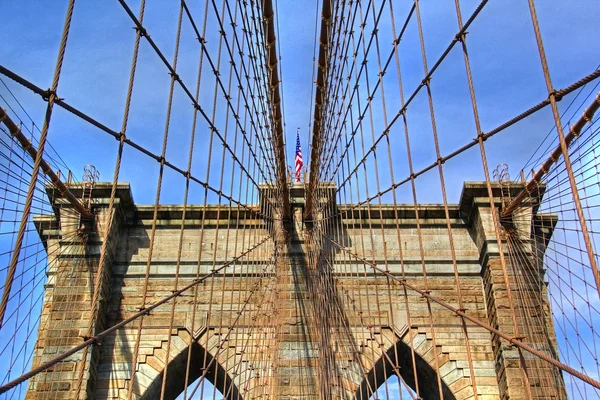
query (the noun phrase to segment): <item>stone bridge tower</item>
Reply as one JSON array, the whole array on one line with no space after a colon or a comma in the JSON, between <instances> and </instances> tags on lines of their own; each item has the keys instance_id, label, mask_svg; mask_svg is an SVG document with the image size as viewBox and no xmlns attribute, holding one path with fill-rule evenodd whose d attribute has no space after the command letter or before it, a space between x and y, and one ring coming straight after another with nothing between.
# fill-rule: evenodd
<instances>
[{"instance_id":1,"label":"stone bridge tower","mask_svg":"<svg viewBox=\"0 0 600 400\"><path fill-rule=\"evenodd\" d=\"M362 296L353 309L336 308L351 352L322 346L328 338L319 338L314 326L321 316L311 297L312 272L307 269L307 257L315 256L309 247L310 226L303 222L304 185L295 183L291 188L292 220L281 233L274 273L259 270L279 243L270 239L239 262L237 272L226 271L177 298L173 319L169 302L143 318L136 365L132 364L138 326L135 321L107 336L89 352L80 398L109 399L125 398L132 387L133 398L158 399L166 368L165 399L174 399L203 372L202 363L215 366L204 374L228 398L317 399L322 388L319 359L327 353L348 376L341 384L345 398L368 398L393 369L389 364L390 355L396 355L403 380L414 389L417 377L421 399L439 399L438 378L442 383L444 399L473 399L472 379L476 384L479 399L526 399L526 390L517 350L484 328L468 325L474 377L470 371L460 320L445 309L433 307L433 332L424 299L416 293L406 293L396 284L393 295L377 298L377 288L385 282L371 273L357 278L343 253L333 252L330 261L340 287L332 288L341 296L350 289ZM83 226L72 216L67 201L49 191L55 213L34 220L51 259L61 259L50 268L33 367L82 342L87 327L100 246L108 239L108 266L100 280L102 290L93 331L97 333L137 313L145 295L147 305L170 294L177 274L181 288L231 259L254 242L248 238L268 237L272 229L247 208L187 205L180 261L177 253L183 205L159 206L152 258L147 263L154 206L135 204L128 184L118 184L115 213L106 215L111 184L97 182L90 201L96 220ZM449 207L464 305L469 314L502 331L512 331L503 276L485 183L465 182L460 203ZM340 224L345 247L378 262L386 256L391 274L402 276L399 253L402 249L406 280L419 287L422 275L414 206L372 205L370 215L344 204L332 204L344 214ZM456 290L442 205L422 205L417 207L430 293L456 305ZM81 352L34 377L29 384L27 399L74 399ZM555 353L555 338L542 270L530 280L538 302L520 302L521 317L526 306L545 323L538 327L545 339L530 345ZM532 398L564 398L562 375L549 366L535 364L526 356ZM546 243L532 243L531 226L541 226L549 240L556 217L536 214L537 204L525 204L519 211L524 254L543 253ZM270 281L277 309L277 321L260 314L261 303L242 301ZM109 238L100 234L109 217L114 219ZM397 221L402 229L403 244L395 241ZM519 265L511 265L509 274L522 274ZM372 304L376 299L384 312L374 313ZM359 228L364 224L378 228L370 232ZM253 319L246 318L248 309L255 310ZM494 188L496 199L501 199L500 187ZM72 192L81 194L82 187L72 186ZM227 238L218 232L229 226ZM263 190L262 201L271 195ZM410 313L410 324L406 314L406 302ZM206 256L198 261L200 251ZM186 365L190 372L186 381Z\"/></svg>"}]
</instances>

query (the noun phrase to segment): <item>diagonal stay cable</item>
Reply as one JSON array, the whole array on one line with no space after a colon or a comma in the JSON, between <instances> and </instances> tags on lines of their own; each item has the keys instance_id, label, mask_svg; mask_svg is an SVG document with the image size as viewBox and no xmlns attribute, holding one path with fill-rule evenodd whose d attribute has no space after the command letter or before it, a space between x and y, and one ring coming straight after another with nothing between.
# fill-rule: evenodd
<instances>
[{"instance_id":1,"label":"diagonal stay cable","mask_svg":"<svg viewBox=\"0 0 600 400\"><path fill-rule=\"evenodd\" d=\"M187 96L192 102L193 106L198 110L208 124L210 129L218 136L227 151L243 170L246 168L232 151L230 147L223 138L219 130L214 124L211 117L205 111L196 100L193 94L177 73L173 65L169 62L153 40L147 31L124 0L118 0L127 14L140 32L142 37L144 37L167 68L173 80L177 82ZM222 81L219 77L219 72L217 67L213 64L211 59L208 56L207 59L211 65L217 79L217 84L226 96L228 96ZM260 172L264 179L269 181L263 170L259 167ZM234 111L233 106L229 98L227 102L229 108ZM258 188L258 182L251 178L253 185ZM235 119L239 126L239 117ZM256 155L254 154L255 161L257 161ZM205 50L203 45L203 51Z\"/></svg>"},{"instance_id":2,"label":"diagonal stay cable","mask_svg":"<svg viewBox=\"0 0 600 400\"><path fill-rule=\"evenodd\" d=\"M465 145L433 162L422 169L416 172L411 176L405 178L400 181L393 183L388 187L380 192L368 197L364 200L353 204L351 210L356 209L361 207L374 200L378 197L394 190L406 183L410 182L411 178L416 178L421 175L436 167L439 162L443 163L461 154L472 147L476 146L479 142L477 138L474 138ZM546 99L507 121L488 132L482 133L482 140L485 141L511 126L551 104L550 100ZM600 78L600 69L598 69L567 87L556 91L557 101L579 88L596 79ZM326 218L335 218L340 215L337 213Z\"/></svg>"},{"instance_id":3,"label":"diagonal stay cable","mask_svg":"<svg viewBox=\"0 0 600 400\"><path fill-rule=\"evenodd\" d=\"M345 185L352 175L356 173L360 165L364 163L376 146L384 137L390 133L391 128L400 117L404 113L420 91L430 81L433 74L445 59L455 45L459 42L459 38L465 33L467 29L483 9L488 0L484 0L479 5L465 24L457 33L442 54L438 59L400 109L385 128L381 134L361 160L356 165L354 170L347 175L347 177L341 185ZM404 26L400 34L395 41L396 47L401 40L405 29L415 8L411 8ZM381 73L385 74L394 54L395 49L392 49L383 69ZM374 90L370 94L369 98L373 97L377 91L380 85L378 80L374 86ZM368 109L368 104L359 115L359 121L363 119ZM354 140L356 130L353 131L349 144ZM348 150L348 145L341 158L342 161ZM339 162L335 169L336 173L339 168ZM347 119L347 112L344 118Z\"/></svg>"},{"instance_id":4,"label":"diagonal stay cable","mask_svg":"<svg viewBox=\"0 0 600 400\"><path fill-rule=\"evenodd\" d=\"M194 19L189 9L185 0L181 0L185 14L201 45L201 50L212 69L219 88L227 100L227 106L233 114L238 128L244 133L243 138L248 147L250 144L246 135L246 131L241 125L239 113L235 112L230 100L230 97L222 82L220 74L213 61L206 47L206 41L200 32ZM226 45L237 81L239 86L243 86L236 64L234 60L234 56L226 36L224 36L224 42ZM262 176L265 177L265 174L260 166L257 155L250 145L249 152L253 157L254 163L258 166ZM249 109L249 102L247 97L245 91L240 91L244 101L246 109ZM255 137L258 135L255 120L249 113ZM223 32L225 31L219 12L215 8L215 12L218 21ZM259 148L263 158L267 158L265 151L261 143L259 141ZM255 102L251 102L252 107L255 114L259 115ZM240 53L241 64L245 72L247 72L242 55ZM234 36L239 45L239 43L234 25ZM205 117L205 115L199 107L195 108ZM275 171L269 168L269 173L275 175ZM199 102L194 98L194 106ZM245 172L247 172L243 165L239 164ZM226 148L229 145L225 143ZM271 167L270 163L267 167Z\"/></svg>"},{"instance_id":5,"label":"diagonal stay cable","mask_svg":"<svg viewBox=\"0 0 600 400\"><path fill-rule=\"evenodd\" d=\"M163 164L167 167L185 177L189 176L190 180L202 186L208 190L258 216L270 220L274 217L265 214L260 211L234 198L230 195L224 193L208 183L191 174L191 172L184 170L165 159ZM120 141L122 134L110 128L59 98L53 103L77 116ZM18 83L28 88L46 100L49 92L42 89L25 79L15 73L0 65L0 73L12 79ZM122 142L160 163L162 158L129 138L125 138Z\"/></svg>"},{"instance_id":6,"label":"diagonal stay cable","mask_svg":"<svg viewBox=\"0 0 600 400\"><path fill-rule=\"evenodd\" d=\"M30 378L50 368L68 357L89 346L98 342L110 334L143 316L149 315L151 311L188 291L190 289L195 287L207 279L216 275L249 254L272 238L274 234L270 234L262 240L236 257L205 275L196 279L186 286L157 302L150 305L128 318L116 324L94 336L89 338L82 343L24 374L0 387L0 395L24 382Z\"/></svg>"},{"instance_id":7,"label":"diagonal stay cable","mask_svg":"<svg viewBox=\"0 0 600 400\"><path fill-rule=\"evenodd\" d=\"M15 242L14 249L10 262L10 266L6 278L5 288L0 303L0 328L3 321L11 288L24 238L24 234L30 215L31 207L33 199L33 194L36 188L39 170L42 169L43 154L52 115L53 108L57 98L56 92L58 87L60 78L70 29L74 6L74 0L70 0L65 17L62 35L51 88L48 92L48 99L42 131L40 138L33 168L24 207L22 213L19 231ZM3 110L3 114L0 119L5 120L6 114ZM14 130L9 127L11 134ZM11 120L8 118L5 123Z\"/></svg>"},{"instance_id":8,"label":"diagonal stay cable","mask_svg":"<svg viewBox=\"0 0 600 400\"><path fill-rule=\"evenodd\" d=\"M348 78L352 75L356 66L360 65L352 86L349 79L344 92L341 97L344 99L348 96L348 92L351 86L353 88L343 118L337 118L336 127L332 130L337 130L337 126L344 126L351 111L355 95L357 95L357 101L360 94L359 93L360 82L363 72L365 72L365 79L369 79L366 73L370 50L373 44L377 35L379 22L382 16L386 2L383 2L380 8L374 23L374 27L370 36L368 44L364 43L366 34L362 28L358 38L358 43L362 43L363 55L359 64L356 57L358 53L354 54L352 66L348 72ZM329 155L322 160L328 165L320 172L327 171L331 171L330 167L333 160L333 150L336 149L341 138L341 134L337 134L339 135L330 147ZM371 101L374 97L381 83L378 79L372 91L368 91L367 103L357 120L361 121L365 116ZM336 174L346 155L350 146L353 142L358 131L358 126L352 132L350 141L346 145L344 152L339 159L335 169L331 174L332 177ZM389 56L385 66L379 75L383 77L392 59L394 52L392 51ZM406 28L413 14L414 4L407 17L404 27ZM403 29L395 41L400 41L405 30ZM369 6L368 4L366 17L367 19L369 12ZM334 114L341 115L341 110ZM323 177L325 181L332 178ZM337 97L338 87L335 91ZM347 55L349 49L344 53ZM361 165L357 164L356 169ZM354 36L351 31L350 36Z\"/></svg>"},{"instance_id":9,"label":"diagonal stay cable","mask_svg":"<svg viewBox=\"0 0 600 400\"><path fill-rule=\"evenodd\" d=\"M429 291L422 290L408 283L406 279L396 277L386 270L381 268L375 263L364 258L340 244L321 231L321 234L337 248L353 257L362 263L383 274L387 277L398 282L403 286L413 291L447 309L452 312L457 316L461 317L501 337L510 343L520 348L566 372L599 389L600 389L600 382L549 356L528 345L519 339L506 334L505 333L474 317L442 300L430 294Z\"/></svg>"}]
</instances>

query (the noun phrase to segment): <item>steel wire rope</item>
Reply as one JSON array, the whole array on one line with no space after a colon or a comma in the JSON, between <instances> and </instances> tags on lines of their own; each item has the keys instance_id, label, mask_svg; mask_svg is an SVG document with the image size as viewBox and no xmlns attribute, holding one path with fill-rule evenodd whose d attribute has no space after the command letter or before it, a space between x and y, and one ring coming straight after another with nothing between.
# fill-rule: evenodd
<instances>
[{"instance_id":1,"label":"steel wire rope","mask_svg":"<svg viewBox=\"0 0 600 400\"><path fill-rule=\"evenodd\" d=\"M275 104L275 97L277 88L269 86L270 75L267 71L271 71L272 67L270 57L272 56L270 49L273 43L267 43L267 34L265 30L270 23L264 13L259 8L259 4L256 2L256 11L251 2L251 12L256 40L256 49L268 50L259 55L252 56L254 47L249 43L248 48L251 56L250 58L254 60L261 60L256 66L256 61L253 63L256 76L258 71L262 71L262 81L266 83L263 94L259 95L259 99L264 98L270 107L265 107L265 100L261 101L263 108L262 113L265 119L265 128L272 128L273 132L279 128L276 127L275 112L274 107L281 106ZM284 160L277 160L278 164L282 166L282 171L278 167L274 176L277 180L279 173L284 175L278 179L279 186L276 189L282 196L284 206L288 203L287 194L287 184L282 186L282 182L286 181L285 177L286 173L285 168L285 150L281 155ZM269 150L274 160L280 157L275 154L277 149L276 139L273 134L268 142L263 133L263 140L271 145ZM250 23L245 17L245 13L242 13L242 19L247 27ZM282 210L282 214L286 214L289 210ZM263 24L258 23L260 19L264 20ZM271 20L275 17L271 16Z\"/></svg>"},{"instance_id":2,"label":"steel wire rope","mask_svg":"<svg viewBox=\"0 0 600 400\"><path fill-rule=\"evenodd\" d=\"M409 289L416 292L441 306L458 315L462 315L471 322L499 336L513 344L551 364L587 383L599 389L600 389L600 383L592 378L553 358L538 352L536 349L524 343L518 338L508 335L497 329L490 326L476 318L472 317L442 300L435 297L397 277L387 273L382 269L351 251L336 243L328 236L324 235L330 241L341 250L351 255L360 261L368 265L373 269L379 272L390 276L390 278L398 282Z\"/></svg>"},{"instance_id":3,"label":"steel wire rope","mask_svg":"<svg viewBox=\"0 0 600 400\"><path fill-rule=\"evenodd\" d=\"M195 287L207 279L219 273L269 240L273 235L268 235L256 244L231 260L226 262L209 273L204 275L177 291L146 307L128 318L121 321L115 324L94 336L87 339L82 343L49 360L17 378L1 386L0 387L0 394L4 393L43 371L45 371L63 360L94 343L98 343L105 337L144 315L148 315L151 311L186 292L190 289Z\"/></svg>"},{"instance_id":4,"label":"steel wire rope","mask_svg":"<svg viewBox=\"0 0 600 400\"><path fill-rule=\"evenodd\" d=\"M11 112L21 123L21 127L25 127L25 129L29 132L33 142L38 145L37 140L34 134L34 130L37 126L31 117L27 112L11 90L0 76L0 81L3 85L8 91L11 96L23 111L28 118L32 124L32 129L25 125L19 115L16 111L9 103L1 93L0 97L9 108ZM68 170L70 170L66 164L59 154L49 141L47 143L48 149L55 153L53 155L46 152L46 157L51 160L54 164L62 166ZM40 132L38 127L38 132Z\"/></svg>"},{"instance_id":5,"label":"steel wire rope","mask_svg":"<svg viewBox=\"0 0 600 400\"><path fill-rule=\"evenodd\" d=\"M437 68L443 61L457 42L457 37L465 32L468 27L476 18L487 2L487 0L483 0L473 13L465 25L455 36L453 40L438 59L432 68L425 76L421 82L405 102L398 112L386 126L382 133L372 145L375 146L390 132L393 125L406 110L408 106L425 85L425 82L429 81ZM399 37L395 39L394 44L399 43L405 30L406 29L416 7L416 3L409 13ZM392 49L383 69L384 73L386 72L389 65L394 54L394 49ZM355 168L356 171L360 164L363 164L374 147L372 147ZM368 98L372 98L379 87L377 82L373 92L369 94ZM367 110L360 112L359 118L362 119ZM353 172L347 175L350 176L357 172Z\"/></svg>"},{"instance_id":6,"label":"steel wire rope","mask_svg":"<svg viewBox=\"0 0 600 400\"><path fill-rule=\"evenodd\" d=\"M206 49L206 44L204 38L205 34L205 28L201 36L199 32L197 26L184 0L183 2L184 10L186 11L186 15L196 34L201 45L202 52L203 56L205 54L208 61L212 68L219 86L224 94L224 96L228 101L228 107L233 113L233 107L230 102L230 97L224 87L218 72L218 68L215 67L209 53ZM237 64L233 62L234 56L226 35L224 35L223 38L225 44L232 63L233 68L236 74L236 78L240 87L242 82L237 68ZM213 8L221 29L223 32L224 28L215 1L212 1ZM235 29L236 25L231 18L231 11L228 2L225 2L229 14L230 20L233 24L234 38L239 47L239 43ZM253 157L254 162L258 163L257 157L251 146L249 146L249 150ZM244 57L240 57L242 67L246 73L245 77L249 78L243 58ZM254 134L258 135L254 120L251 115L251 124L254 129ZM259 148L263 154L263 158L267 158L265 151L261 143L259 141ZM232 157L237 161L244 171L247 171L241 162L240 164L234 153L232 153ZM244 98L246 109L248 106L248 100L244 91L241 91ZM234 113L234 118L235 116L237 126L240 127L239 117L238 113ZM256 104L251 102L256 114L260 114L256 110ZM249 144L245 134L243 137L246 143ZM266 177L261 168L261 172L264 179ZM223 142L225 147L229 149L227 143ZM274 175L273 169L271 167L270 171ZM223 140L219 135L219 139ZM256 69L255 72L255 77L256 75Z\"/></svg>"},{"instance_id":7,"label":"steel wire rope","mask_svg":"<svg viewBox=\"0 0 600 400\"><path fill-rule=\"evenodd\" d=\"M363 33L358 41L362 42L363 55L365 60L367 59L367 54L374 39L377 52L379 56L379 44L377 38L377 27L385 6L385 1L382 1L380 10L376 19L375 14L375 6L373 3L373 11L372 15L374 28L369 39L369 47L366 49L365 42L364 26L366 28L366 21L368 17L368 7L364 19L362 13L362 5L359 6L360 17L361 21L361 29ZM373 216L371 206L367 205L367 216L371 250L373 261L375 261L375 246L373 237L372 216ZM369 110L369 118L372 137L374 140L374 127L372 109L372 97L367 100L367 106ZM376 155L374 158L374 168L376 186L379 192L379 170ZM364 63L366 91L370 92L368 65ZM378 314L381 314L379 302L378 286L376 283L375 288L375 297ZM368 176L365 164L363 170L365 185L365 192L369 192L368 185ZM387 364L384 362L383 375L383 379L386 385L386 394L387 392ZM361 125L360 130L362 152L363 156L365 152L364 144L363 129ZM384 252L384 260L387 270L387 257ZM383 349L381 354L387 356L384 349ZM379 196L378 201L381 207L381 199ZM358 106L360 109L360 98L358 99ZM378 57L378 66L380 69L380 63ZM386 119L386 115L384 110L384 119ZM371 324L369 330L373 329ZM390 364L394 364L389 360ZM381 320L378 324L381 325ZM362 219L360 223L362 226ZM375 380L377 379L375 374Z\"/></svg>"},{"instance_id":8,"label":"steel wire rope","mask_svg":"<svg viewBox=\"0 0 600 400\"><path fill-rule=\"evenodd\" d=\"M504 229L505 235L507 242L508 264L516 289L515 298L517 303L518 317L523 321L522 326L524 326L524 336L523 341L527 341L540 350L540 339L536 331L533 330L532 325L536 325L543 328L547 325L536 315L532 315L530 309L533 307L531 298L527 298L526 284L534 286L540 296L538 309L544 306L544 304L541 292L531 276L527 275L528 282L524 283L523 274L527 272L524 267L529 263L527 257L520 254L515 242L519 240L518 236L511 229ZM534 358L529 360L527 368L534 378L542 381L546 376L540 378L539 373L541 359ZM551 352L552 357L557 358L556 352ZM531 388L532 396L535 388ZM552 386L556 391L556 387ZM547 391L543 394L547 395Z\"/></svg>"},{"instance_id":9,"label":"steel wire rope","mask_svg":"<svg viewBox=\"0 0 600 400\"><path fill-rule=\"evenodd\" d=\"M531 166L535 166L541 161L545 154L549 152L553 145L553 142L549 143L545 150L542 151L540 157L536 160L533 159L536 153L538 153L555 128L554 126L553 126L527 161L522 169L523 170ZM596 83L587 96L581 102L577 107L569 119L569 121L573 119L578 111L582 109L591 95L595 92L600 83ZM583 85L579 90L571 101L562 113L560 118L564 118L567 113L572 106L582 93L586 85ZM596 70L600 69L600 65L596 66Z\"/></svg>"},{"instance_id":10,"label":"steel wire rope","mask_svg":"<svg viewBox=\"0 0 600 400\"><path fill-rule=\"evenodd\" d=\"M529 8L541 64L544 78L559 140L561 152L564 158L570 185L579 220L580 225L590 264L591 265L599 296L600 296L600 271L598 270L597 261L594 255L591 241L581 202L576 183L571 167L570 158L564 134L560 115L557 105L557 94L553 87L550 73L547 61L535 6L532 0L528 0Z\"/></svg>"},{"instance_id":11,"label":"steel wire rope","mask_svg":"<svg viewBox=\"0 0 600 400\"><path fill-rule=\"evenodd\" d=\"M65 19L54 75L45 115L44 123L40 137L37 155L33 168L26 201L22 214L22 219L20 225L20 232L17 237L14 248L15 250L10 262L10 267L6 279L5 288L0 305L0 327L1 327L7 305L7 299L11 289L21 246L23 241L24 232L29 216L32 199L32 195L35 188L49 128L54 103L56 99L56 91L58 87L70 26L74 4L74 0L70 0Z\"/></svg>"},{"instance_id":12,"label":"steel wire rope","mask_svg":"<svg viewBox=\"0 0 600 400\"><path fill-rule=\"evenodd\" d=\"M183 239L186 216L186 212L189 190L190 179L186 177L182 215L179 234L177 256L175 278L173 286L173 290L177 290L178 288L180 268L183 245ZM165 367L162 373L163 377L161 387L161 399L164 398L169 361L171 345L170 339L167 343L167 347L164 361ZM191 170L193 158L193 153L195 138L195 130L193 130L191 134L188 154L188 170ZM168 331L170 335L173 328L173 323L176 304L176 299L174 299L171 309L169 327ZM228 90L228 94L231 89L231 68L234 66L231 63ZM240 99L239 96L236 109L236 114L239 113ZM199 95L198 89L195 94L196 102ZM229 192L233 193L233 187L231 187ZM233 154L235 154L235 142L234 144ZM236 171L232 168L232 173ZM234 275L235 273L235 263L234 265ZM242 89L240 85L239 92ZM224 133L227 134L227 128ZM224 151L222 157L224 159ZM236 127L236 134L237 132L237 125Z\"/></svg>"},{"instance_id":13,"label":"steel wire rope","mask_svg":"<svg viewBox=\"0 0 600 400\"><path fill-rule=\"evenodd\" d=\"M578 362L581 366L583 371L585 372L585 368L583 368L581 349L579 349L579 354L575 356ZM580 331L577 326L578 325L573 325L573 323L569 320L568 320L571 326L574 330L578 332ZM562 326L561 325L561 329L566 341L569 342L568 338ZM511 239L518 241L522 243L520 239L516 236ZM573 306L574 307L573 303L571 303L571 301L567 299L567 302ZM559 305L559 309L564 313L564 309L560 306ZM557 354L552 354L553 357L557 358ZM588 347L588 351L592 354L590 350ZM545 324L543 324L539 326L545 326ZM577 343L581 343L580 339ZM528 316L529 319L532 316ZM572 347L570 343L569 344L569 346ZM529 334L528 337L530 337ZM519 275L514 275L517 276ZM587 349L587 344L586 347Z\"/></svg>"},{"instance_id":14,"label":"steel wire rope","mask_svg":"<svg viewBox=\"0 0 600 400\"><path fill-rule=\"evenodd\" d=\"M90 337L92 333L93 322L96 317L97 303L102 282L103 271L105 267L107 253L109 242L109 237L112 227L114 216L114 206L120 172L122 157L128 124L131 100L133 92L140 40L142 33L141 29L136 29L136 35L133 52L125 101L121 130L118 135L119 144L117 150L113 178L106 217L107 220L104 232L104 239L100 250L100 254L92 298L91 307L85 336ZM87 357L87 347L84 347L82 355L77 380L75 392L76 397L78 398L81 390ZM139 20L143 21L145 6L145 0L140 2Z\"/></svg>"},{"instance_id":15,"label":"steel wire rope","mask_svg":"<svg viewBox=\"0 0 600 400\"><path fill-rule=\"evenodd\" d=\"M481 132L481 140L485 141L518 122L549 105L549 100L544 100L515 117L500 125L486 133ZM563 89L556 91L559 95L559 99L586 84L600 77L600 69ZM384 189L380 193L367 197L365 200L359 201L353 205L354 210L361 207L373 200L379 195L383 195L396 189L409 182L411 177L409 176L400 181L392 183L388 188ZM479 139L475 138L467 144L452 152L442 157L441 162L444 163L471 148L479 144ZM437 160L413 174L415 178L424 174L435 167L438 161ZM334 214L328 218L338 217L340 214Z\"/></svg>"},{"instance_id":16,"label":"steel wire rope","mask_svg":"<svg viewBox=\"0 0 600 400\"><path fill-rule=\"evenodd\" d=\"M200 34L185 1L183 1L184 9L189 20L197 36L198 36L202 51L212 68L217 81L226 99L228 99L229 96L221 81L220 75L217 68L215 68L214 64L206 47L205 40L204 41L205 31L202 36ZM224 28L214 1L213 0L212 4L222 31ZM223 39L226 44L231 61L234 59L233 53L231 49L226 36ZM238 72L236 63L232 61L238 83L241 87L242 81ZM258 163L258 158L250 145L250 151L253 156L254 163ZM257 129L253 119L251 116L252 124L251 124L254 129L254 134L257 135ZM236 120L236 124L240 127L239 116L236 112L234 116ZM263 155L264 159L266 156L262 144L259 144L259 148ZM246 107L248 107L248 100L244 92L242 91ZM243 61L243 57L240 57L242 68L246 68L245 64ZM234 28L234 36L239 47L239 42L237 38L237 35ZM228 102L228 107L233 112L233 106ZM249 144L248 140L244 134L244 139L248 145ZM256 104L251 102L255 111L256 109ZM239 164L245 171L246 167L242 164ZM229 8L229 3L225 1L225 5ZM266 175L262 171L263 178L266 179ZM235 160L235 154L232 153L232 156ZM224 146L228 146L224 141ZM273 174L272 170L269 171ZM231 14L229 14L229 15L231 19ZM260 114L257 111L256 114Z\"/></svg>"},{"instance_id":17,"label":"steel wire rope","mask_svg":"<svg viewBox=\"0 0 600 400\"><path fill-rule=\"evenodd\" d=\"M61 107L89 123L120 141L121 134L111 129L68 104L64 100L58 99L54 102ZM194 182L205 188L211 192L221 196L239 205L262 218L270 218L269 216L261 215L258 211L227 194L223 193L218 193L218 190L206 182L202 181L194 175L190 174L190 179ZM41 96L47 96L47 92L36 86L0 65L0 73L7 76L30 89ZM129 138L124 138L124 143L145 155L160 163L161 159L160 156L153 153ZM166 159L163 161L165 166L177 173L185 177L188 172L181 169Z\"/></svg>"}]
</instances>

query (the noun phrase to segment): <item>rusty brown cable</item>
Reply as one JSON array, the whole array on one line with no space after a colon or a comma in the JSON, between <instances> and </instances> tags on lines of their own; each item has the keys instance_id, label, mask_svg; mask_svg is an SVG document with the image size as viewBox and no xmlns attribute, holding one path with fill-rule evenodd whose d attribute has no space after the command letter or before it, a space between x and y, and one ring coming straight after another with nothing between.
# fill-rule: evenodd
<instances>
[{"instance_id":1,"label":"rusty brown cable","mask_svg":"<svg viewBox=\"0 0 600 400\"><path fill-rule=\"evenodd\" d=\"M195 280L186 286L161 300L146 307L130 317L116 324L94 336L86 340L79 345L72 348L15 379L1 386L0 387L0 395L22 383L41 372L45 371L60 362L88 346L97 343L110 334L143 316L149 315L153 310L176 297L180 296L185 292L217 274L247 255L273 237L268 235L258 243L231 260L225 263L220 267L215 269L209 273Z\"/></svg>"},{"instance_id":2,"label":"rusty brown cable","mask_svg":"<svg viewBox=\"0 0 600 400\"><path fill-rule=\"evenodd\" d=\"M154 244L156 235L157 219L163 181L164 165L164 161L168 145L168 140L175 82L179 79L176 72L180 45L180 43L183 9L182 3L179 9L179 13L175 40L173 61L167 105L167 109L160 161L159 174L158 178L150 237L142 297L140 309L144 308L146 304L150 275L150 270L154 249ZM135 372L137 369L137 362L144 319L142 315L138 321L137 331L132 358L132 375L129 384L127 396L128 400L132 398L135 379Z\"/></svg>"},{"instance_id":3,"label":"rusty brown cable","mask_svg":"<svg viewBox=\"0 0 600 400\"><path fill-rule=\"evenodd\" d=\"M547 62L541 33L534 3L533 0L528 1L532 21L544 77L546 85L560 145L561 152L564 159L573 198L577 214L588 257L594 276L599 296L600 296L600 273L595 256L587 222L583 210L575 178L573 173L569 155L568 146L564 133L560 115L557 104L557 95L554 90L549 69Z\"/></svg>"},{"instance_id":4,"label":"rusty brown cable","mask_svg":"<svg viewBox=\"0 0 600 400\"><path fill-rule=\"evenodd\" d=\"M128 122L138 57L141 34L141 30L136 30L136 37L133 52L123 118L116 158L112 184L108 207L106 214L106 224L104 232L104 239L102 243L92 298L87 329L85 337L89 337L92 333L93 323L96 317L97 304L99 296L109 241L109 237L114 221L114 205L119 177L124 143L126 136ZM88 346L83 351L80 364L76 386L75 397L79 398L87 358ZM139 19L143 21L145 6L145 0L142 0L140 4Z\"/></svg>"},{"instance_id":5,"label":"rusty brown cable","mask_svg":"<svg viewBox=\"0 0 600 400\"><path fill-rule=\"evenodd\" d=\"M75 0L70 0L68 6L62 33L60 45L51 88L48 92L48 102L45 114L44 121L38 144L37 154L33 167L27 195L23 209L22 214L19 231L13 247L14 248L6 278L4 287L5 287L0 304L0 330L8 303L8 299L11 290L16 269L20 254L20 249L22 245L24 237L24 232L30 216L33 194L36 186L52 115L53 107L57 98L56 92L58 87L68 39Z\"/></svg>"},{"instance_id":6,"label":"rusty brown cable","mask_svg":"<svg viewBox=\"0 0 600 400\"><path fill-rule=\"evenodd\" d=\"M404 279L399 278L379 267L339 244L332 239L325 235L325 237L341 250L351 255L369 266L373 269L388 276L402 285L428 299L451 311L458 316L461 316L473 323L506 340L511 344L520 348L564 371L572 375L596 388L600 389L600 382L549 356L524 343L518 338L507 334L471 316L440 299L430 294L425 290L422 290L410 284Z\"/></svg>"},{"instance_id":7,"label":"rusty brown cable","mask_svg":"<svg viewBox=\"0 0 600 400\"><path fill-rule=\"evenodd\" d=\"M540 110L550 104L549 100L545 100L521 113L517 116L511 119L488 132L481 132L481 138L484 142L509 127ZM359 201L352 206L353 209L357 209L376 199L378 195L383 195L392 191L409 182L411 178L411 174L405 178L397 182L393 182L390 186L378 193L367 197L364 201ZM564 89L558 91L555 93L562 93L561 96L564 96L580 88L590 82L600 77L600 70L597 70ZM442 157L440 161L443 163L463 153L467 150L479 144L479 137L476 137L465 145L454 151ZM438 165L438 159L418 171L412 174L415 178L424 174L434 168ZM331 218L340 217L338 213L328 217ZM557 97L558 102L563 97Z\"/></svg>"},{"instance_id":8,"label":"rusty brown cable","mask_svg":"<svg viewBox=\"0 0 600 400\"><path fill-rule=\"evenodd\" d=\"M476 18L483 9L488 0L483 0L475 10L465 25L456 35L430 70L424 77L421 82L405 102L404 104L392 119L375 142L374 145L378 144L383 138L387 134L391 131L391 128L400 117L400 116L406 112L407 108L420 91L431 78L434 72L444 60L458 41L457 37L463 34L469 26ZM416 7L413 3L413 7L409 13L399 37L393 41L397 47L397 45L402 38L404 32ZM360 164L364 163L370 152L370 150L361 161L356 165L354 169L347 177L342 185L344 185L350 175L355 174ZM386 67L390 63L394 52L393 48L386 63ZM377 83L372 93L369 94L369 97L373 97L380 84ZM361 118L363 118L367 110L366 109L359 113ZM385 73L387 68L383 68Z\"/></svg>"},{"instance_id":9,"label":"rusty brown cable","mask_svg":"<svg viewBox=\"0 0 600 400\"><path fill-rule=\"evenodd\" d=\"M61 99L56 99L55 104L77 116L118 140L121 140L121 134L111 129L84 113L70 105ZM208 183L191 174L189 179L208 190L236 204L259 217L268 219L273 217L262 214L257 210L230 195L223 193L219 193L217 189ZM185 177L189 173L166 159L161 159L160 155L155 154L141 145L131 139L126 137L124 143L145 155L160 163L163 162L166 167ZM11 71L0 65L0 73L31 89L45 99L49 92L39 88ZM258 185L254 179L253 184Z\"/></svg>"}]
</instances>

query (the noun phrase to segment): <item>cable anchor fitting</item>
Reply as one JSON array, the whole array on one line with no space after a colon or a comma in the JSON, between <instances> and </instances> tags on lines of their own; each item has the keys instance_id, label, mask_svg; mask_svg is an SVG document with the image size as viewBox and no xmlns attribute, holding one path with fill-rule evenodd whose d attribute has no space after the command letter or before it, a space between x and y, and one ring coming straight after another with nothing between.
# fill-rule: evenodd
<instances>
[{"instance_id":1,"label":"cable anchor fitting","mask_svg":"<svg viewBox=\"0 0 600 400\"><path fill-rule=\"evenodd\" d=\"M136 26L132 28L134 29L139 33L140 37L149 37L149 36L146 30L143 26Z\"/></svg>"},{"instance_id":2,"label":"cable anchor fitting","mask_svg":"<svg viewBox=\"0 0 600 400\"><path fill-rule=\"evenodd\" d=\"M552 97L554 97L555 101L559 102L558 101L562 100L562 94L560 94L560 92L554 89L553 90L549 92L549 94L548 98L551 100Z\"/></svg>"},{"instance_id":3,"label":"cable anchor fitting","mask_svg":"<svg viewBox=\"0 0 600 400\"><path fill-rule=\"evenodd\" d=\"M466 35L469 33L465 31L466 32L458 32L455 36L455 41L457 41L463 43L464 43L465 39L466 39Z\"/></svg>"},{"instance_id":4,"label":"cable anchor fitting","mask_svg":"<svg viewBox=\"0 0 600 400\"><path fill-rule=\"evenodd\" d=\"M51 89L49 89L47 90L41 94L42 99L47 102L49 101L51 96L54 96L56 101L58 98L55 91Z\"/></svg>"}]
</instances>

